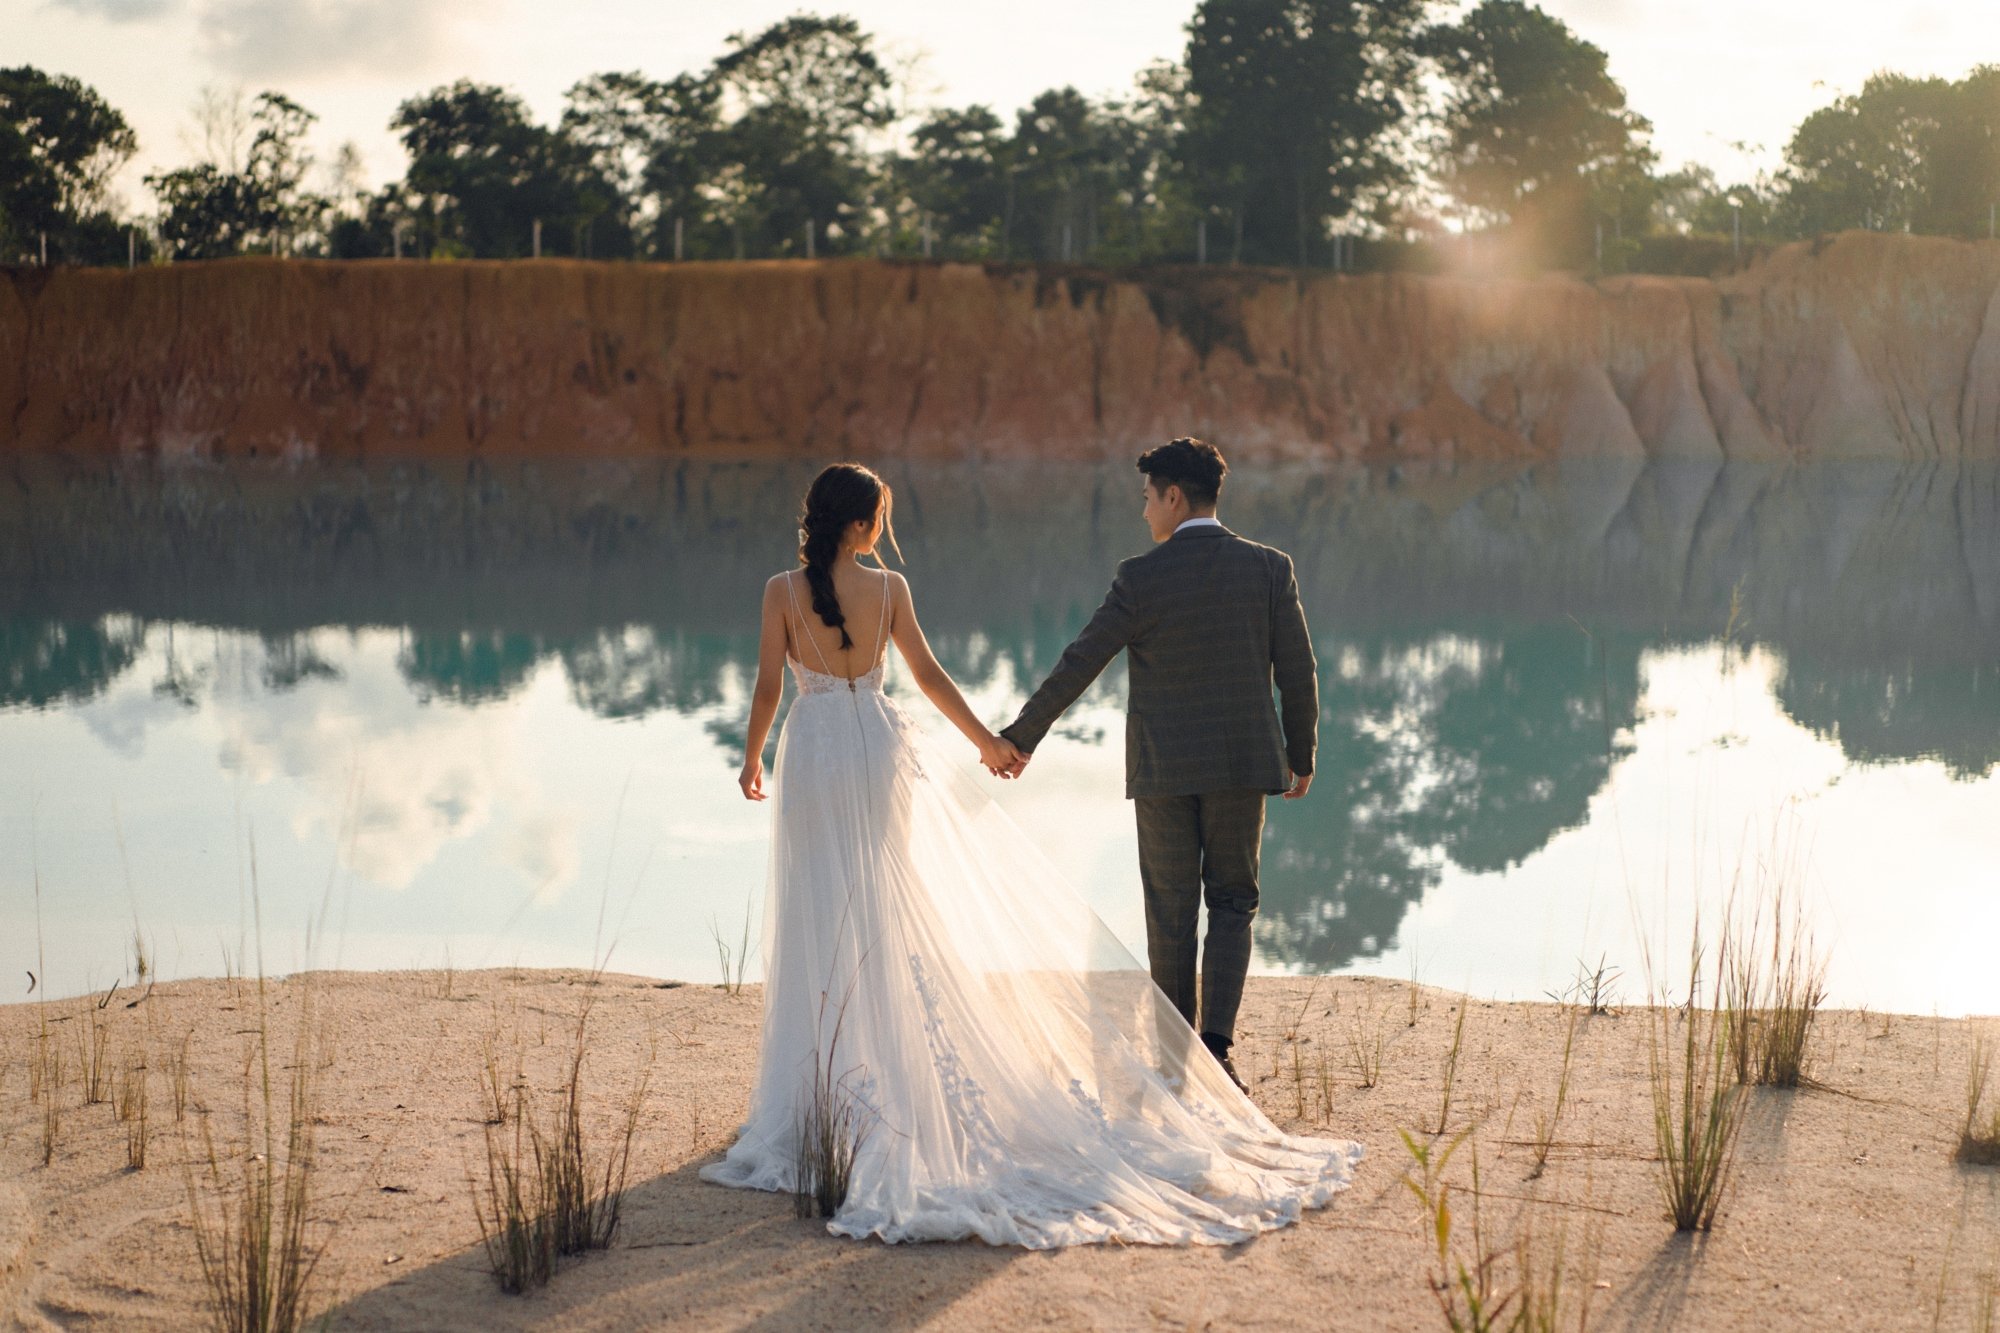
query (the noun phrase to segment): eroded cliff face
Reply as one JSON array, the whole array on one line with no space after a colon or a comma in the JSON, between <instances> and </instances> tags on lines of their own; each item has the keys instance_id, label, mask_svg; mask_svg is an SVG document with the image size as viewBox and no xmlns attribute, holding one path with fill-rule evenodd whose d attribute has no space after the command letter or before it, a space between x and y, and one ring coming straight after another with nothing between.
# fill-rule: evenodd
<instances>
[{"instance_id":1,"label":"eroded cliff face","mask_svg":"<svg viewBox=\"0 0 2000 1333\"><path fill-rule=\"evenodd\" d=\"M853 455L1101 457L1183 433L1205 435L1242 457L1594 455L1713 459L2000 457L2000 246L1859 233L1784 249L1756 268L1722 281L1637 277L1600 281L1308 275L1211 267L1124 275L861 261L640 265L559 261L449 264L248 260L141 270L16 270L0 286L0 449L175 456L624 456L747 450Z\"/></svg>"}]
</instances>

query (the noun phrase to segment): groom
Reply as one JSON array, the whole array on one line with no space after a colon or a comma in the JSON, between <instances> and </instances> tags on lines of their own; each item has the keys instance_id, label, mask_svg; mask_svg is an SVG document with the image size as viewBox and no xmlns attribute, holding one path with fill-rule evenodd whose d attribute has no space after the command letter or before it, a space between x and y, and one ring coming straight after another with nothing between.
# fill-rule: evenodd
<instances>
[{"instance_id":1,"label":"groom","mask_svg":"<svg viewBox=\"0 0 2000 1333\"><path fill-rule=\"evenodd\" d=\"M1128 653L1129 699L1126 735L1126 795L1135 802L1151 974L1239 1088L1244 1087L1228 1055L1251 952L1251 922L1257 907L1259 856L1267 795L1303 798L1311 784L1318 715L1316 664L1289 556L1223 528L1215 513L1227 466L1215 446L1185 437L1143 453L1144 516L1157 546L1120 564L1103 604L1011 724L999 733L1026 756L1120 650ZM1197 917L1204 900L1209 914L1200 960L1197 1009ZM1282 701L1282 718L1271 693L1274 681Z\"/></svg>"}]
</instances>

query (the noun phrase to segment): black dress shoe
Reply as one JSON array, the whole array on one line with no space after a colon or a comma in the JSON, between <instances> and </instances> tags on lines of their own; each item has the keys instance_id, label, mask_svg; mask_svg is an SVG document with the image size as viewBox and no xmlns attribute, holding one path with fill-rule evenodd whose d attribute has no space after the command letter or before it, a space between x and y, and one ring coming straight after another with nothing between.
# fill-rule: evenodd
<instances>
[{"instance_id":1,"label":"black dress shoe","mask_svg":"<svg viewBox=\"0 0 2000 1333\"><path fill-rule=\"evenodd\" d=\"M1205 1046L1237 1089L1247 1096L1249 1091L1246 1085L1238 1075L1229 1054L1232 1041L1210 1033L1201 1033L1201 1040Z\"/></svg>"}]
</instances>

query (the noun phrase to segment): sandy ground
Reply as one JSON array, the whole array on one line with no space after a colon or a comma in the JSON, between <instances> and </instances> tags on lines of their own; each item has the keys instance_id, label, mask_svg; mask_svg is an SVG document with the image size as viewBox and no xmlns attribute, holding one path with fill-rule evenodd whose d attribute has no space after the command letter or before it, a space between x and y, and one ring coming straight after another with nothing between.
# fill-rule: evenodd
<instances>
[{"instance_id":1,"label":"sandy ground","mask_svg":"<svg viewBox=\"0 0 2000 1333\"><path fill-rule=\"evenodd\" d=\"M1442 1328L1426 1221L1403 1181L1411 1160L1397 1132L1436 1124L1459 996L1382 979L1253 980L1238 1045L1258 1103L1281 1124L1361 1138L1369 1150L1354 1188L1298 1225L1226 1251L1096 1247L1040 1255L970 1244L903 1247L840 1240L793 1216L789 1198L712 1188L694 1174L723 1147L748 1100L760 995L578 972L315 975L320 1054L313 1234L326 1241L317 1302L335 1328ZM1630 1008L1580 1021L1570 1094L1545 1173L1532 1175L1536 1115L1552 1103L1566 1029L1554 1005L1470 1002L1449 1125L1478 1130L1451 1162L1457 1232L1469 1241L1471 1143L1478 1143L1485 1241L1501 1249L1528 1235L1545 1262L1561 1234L1567 1272L1562 1327L1729 1328L1974 1328L2000 1262L2000 1170L1952 1162L1975 1021L1831 1012L1815 1037L1821 1091L1752 1091L1737 1180L1712 1233L1678 1237L1661 1214L1647 1072L1647 1010ZM82 1000L0 1008L0 1267L13 1322L24 1327L187 1328L205 1318L183 1155L207 1127L223 1145L240 1139L247 1061L259 1020L255 983L206 980L161 985L133 1008L125 991L100 1011ZM652 1060L620 1235L611 1251L566 1261L550 1286L527 1297L502 1295L485 1268L471 1202L470 1172L483 1168L483 1049L510 1067L518 1048L531 1086L554 1087L576 1017L591 1000L586 1092L601 1140L639 1071ZM147 1056L149 1160L133 1172L116 1103L83 1104L91 1014L101 1019L112 1083L137 1056ZM29 1096L37 1033L44 1020L67 1055L55 1161L41 1165L42 1112ZM305 980L269 987L274 1068L283 1079ZM1360 1089L1347 1050L1352 1033L1383 1041L1380 1083ZM186 1043L186 1118L175 1122L172 1063Z\"/></svg>"}]
</instances>

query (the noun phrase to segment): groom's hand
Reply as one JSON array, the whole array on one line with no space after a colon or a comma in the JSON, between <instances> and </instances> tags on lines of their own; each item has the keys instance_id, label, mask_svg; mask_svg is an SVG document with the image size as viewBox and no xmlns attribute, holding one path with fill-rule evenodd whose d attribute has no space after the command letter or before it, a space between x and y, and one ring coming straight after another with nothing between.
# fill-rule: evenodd
<instances>
[{"instance_id":1,"label":"groom's hand","mask_svg":"<svg viewBox=\"0 0 2000 1333\"><path fill-rule=\"evenodd\" d=\"M1029 762L1030 752L1022 748L1003 732L995 732L992 741L993 755L982 753L982 758L992 775L1003 779L1019 778Z\"/></svg>"},{"instance_id":2,"label":"groom's hand","mask_svg":"<svg viewBox=\"0 0 2000 1333\"><path fill-rule=\"evenodd\" d=\"M1285 800L1293 800L1305 797L1312 781L1312 774L1294 775L1292 786L1282 794Z\"/></svg>"},{"instance_id":3,"label":"groom's hand","mask_svg":"<svg viewBox=\"0 0 2000 1333\"><path fill-rule=\"evenodd\" d=\"M1027 759L1014 743L1004 737L995 735L989 744L982 745L981 761L993 776L1004 778L1017 777Z\"/></svg>"}]
</instances>

